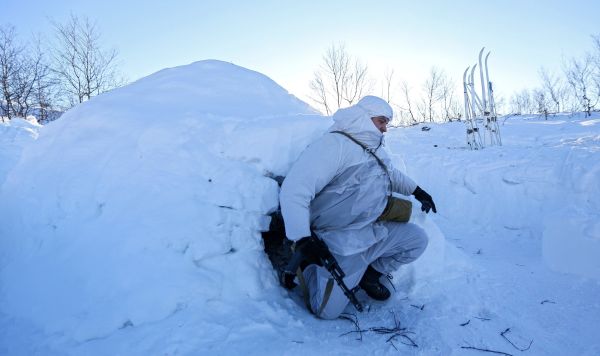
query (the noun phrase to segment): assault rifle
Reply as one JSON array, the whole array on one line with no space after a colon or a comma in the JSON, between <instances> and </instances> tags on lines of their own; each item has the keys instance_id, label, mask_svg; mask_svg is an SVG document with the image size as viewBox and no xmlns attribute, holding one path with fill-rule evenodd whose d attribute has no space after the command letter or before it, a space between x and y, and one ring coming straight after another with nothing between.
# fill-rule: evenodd
<instances>
[{"instance_id":1,"label":"assault rifle","mask_svg":"<svg viewBox=\"0 0 600 356\"><path fill-rule=\"evenodd\" d=\"M297 271L302 263L310 264L315 263L325 267L331 274L335 281L342 290L344 294L359 312L363 312L363 307L356 297L353 290L350 290L343 281L345 274L334 257L329 250L325 242L312 233L307 241L296 247L293 255L283 272L282 279L282 284L288 289L293 289L296 285L293 281Z\"/></svg>"}]
</instances>

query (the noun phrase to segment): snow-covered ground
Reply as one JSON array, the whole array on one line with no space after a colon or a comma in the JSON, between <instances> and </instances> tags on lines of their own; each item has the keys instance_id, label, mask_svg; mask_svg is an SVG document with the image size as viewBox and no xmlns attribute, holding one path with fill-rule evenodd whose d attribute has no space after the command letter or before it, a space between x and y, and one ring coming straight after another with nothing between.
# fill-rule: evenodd
<instances>
[{"instance_id":1,"label":"snow-covered ground","mask_svg":"<svg viewBox=\"0 0 600 356\"><path fill-rule=\"evenodd\" d=\"M361 292L358 297L368 303L368 311L354 315L362 332L350 320L320 321L307 312L298 296L281 289L262 246L261 231L268 227L268 214L276 208L278 188L270 176L284 175L303 148L330 126L330 118L322 117L262 74L216 60L165 70L84 103L43 128L25 127L17 122L0 125L0 354L16 355L147 354L369 354L462 355L482 353L465 346L517 354L548 355L600 355L597 326L600 314L600 117L557 116L550 119L513 117L500 121L504 146L472 151L465 149L464 124L457 123L393 129L387 133L387 145L400 166L434 197L439 214L426 216L416 210L412 218L430 234L430 247L419 261L396 272L394 296L385 303L372 302ZM392 334L380 334L370 328L399 326L405 334L388 341Z\"/></svg>"}]
</instances>

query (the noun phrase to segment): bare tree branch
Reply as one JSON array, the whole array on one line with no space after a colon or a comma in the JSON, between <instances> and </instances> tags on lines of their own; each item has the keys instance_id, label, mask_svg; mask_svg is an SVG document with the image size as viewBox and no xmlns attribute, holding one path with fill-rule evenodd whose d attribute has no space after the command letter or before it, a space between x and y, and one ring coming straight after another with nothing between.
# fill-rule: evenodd
<instances>
[{"instance_id":1,"label":"bare tree branch","mask_svg":"<svg viewBox=\"0 0 600 356\"><path fill-rule=\"evenodd\" d=\"M520 351L526 351L530 349L533 342L533 340L530 341L527 347L519 347L512 342L506 335L507 334L511 331L511 328L508 328L499 334L515 348Z\"/></svg>"},{"instance_id":2,"label":"bare tree branch","mask_svg":"<svg viewBox=\"0 0 600 356\"><path fill-rule=\"evenodd\" d=\"M418 107L419 112L423 121L433 122L436 117L440 115L437 109L442 101L442 112L444 104L443 101L444 99L448 100L448 108L450 105L450 100L449 93L445 93L446 80L446 75L443 70L439 70L437 67L432 67L429 76L424 83L422 87L423 96Z\"/></svg>"},{"instance_id":3,"label":"bare tree branch","mask_svg":"<svg viewBox=\"0 0 600 356\"><path fill-rule=\"evenodd\" d=\"M367 66L356 60L352 69L347 75L344 80L343 91L343 98L347 105L352 105L356 101L362 97L364 91L367 86Z\"/></svg>"},{"instance_id":4,"label":"bare tree branch","mask_svg":"<svg viewBox=\"0 0 600 356\"><path fill-rule=\"evenodd\" d=\"M517 114L524 114L533 113L535 110L535 106L531 97L530 91L528 89L524 89L519 92L516 92L511 98L510 104L512 113Z\"/></svg>"},{"instance_id":5,"label":"bare tree branch","mask_svg":"<svg viewBox=\"0 0 600 356\"><path fill-rule=\"evenodd\" d=\"M11 26L0 27L0 115L5 115L9 118L14 117L26 117L34 113L40 114L34 110L39 108L38 91L48 86L49 70L41 49L41 40L36 37L34 45L17 43L16 30Z\"/></svg>"},{"instance_id":6,"label":"bare tree branch","mask_svg":"<svg viewBox=\"0 0 600 356\"><path fill-rule=\"evenodd\" d=\"M580 106L586 114L586 116L591 116L591 112L598 100L598 93L593 93L594 89L593 77L593 70L592 63L593 59L591 55L588 54L580 60L573 58L566 64L564 69L567 80L576 98L578 99Z\"/></svg>"},{"instance_id":7,"label":"bare tree branch","mask_svg":"<svg viewBox=\"0 0 600 356\"><path fill-rule=\"evenodd\" d=\"M313 95L309 97L316 103L325 109L326 115L331 115L331 111L327 96L325 85L322 78L322 74L319 72L315 72L314 77L309 84L311 91Z\"/></svg>"},{"instance_id":8,"label":"bare tree branch","mask_svg":"<svg viewBox=\"0 0 600 356\"><path fill-rule=\"evenodd\" d=\"M319 69L315 72L313 78L309 83L312 95L310 97L327 115L331 115L335 110L347 105L351 105L363 96L366 91L370 90L369 86L368 67L362 64L359 60L352 57L346 50L343 44L332 45L323 56L323 62Z\"/></svg>"},{"instance_id":9,"label":"bare tree branch","mask_svg":"<svg viewBox=\"0 0 600 356\"><path fill-rule=\"evenodd\" d=\"M56 33L56 43L53 49L53 55L55 64L54 71L64 85L64 89L67 94L66 100L71 106L89 99L94 96L123 84L118 78L116 66L117 53L115 49L103 49L100 42L100 34L95 23L91 22L87 17L79 18L72 14L70 18L65 24L53 23Z\"/></svg>"},{"instance_id":10,"label":"bare tree branch","mask_svg":"<svg viewBox=\"0 0 600 356\"><path fill-rule=\"evenodd\" d=\"M542 83L543 88L549 96L555 106L556 112L560 112L562 107L564 109L565 91L564 85L561 82L559 77L549 73L544 67L540 68L539 73Z\"/></svg>"},{"instance_id":11,"label":"bare tree branch","mask_svg":"<svg viewBox=\"0 0 600 356\"><path fill-rule=\"evenodd\" d=\"M415 124L418 122L416 118L412 102L414 102L413 101L410 94L410 89L407 82L403 81L401 84L401 89L406 107L402 109L404 109L404 111L408 113L408 117L410 120L410 124Z\"/></svg>"},{"instance_id":12,"label":"bare tree branch","mask_svg":"<svg viewBox=\"0 0 600 356\"><path fill-rule=\"evenodd\" d=\"M14 106L17 99L16 86L17 77L21 69L21 62L20 60L23 48L15 43L16 37L15 27L11 26L0 27L0 91L2 95L0 102L0 115L10 118L15 115L15 110Z\"/></svg>"},{"instance_id":13,"label":"bare tree branch","mask_svg":"<svg viewBox=\"0 0 600 356\"><path fill-rule=\"evenodd\" d=\"M498 354L508 356L514 356L511 354L499 351L492 350L484 348L480 348L471 346L461 346L462 349L468 349L480 351L485 352Z\"/></svg>"},{"instance_id":14,"label":"bare tree branch","mask_svg":"<svg viewBox=\"0 0 600 356\"><path fill-rule=\"evenodd\" d=\"M391 89L393 80L394 70L392 69L387 69L384 74L384 79L383 96L388 103L392 102L391 101Z\"/></svg>"}]
</instances>

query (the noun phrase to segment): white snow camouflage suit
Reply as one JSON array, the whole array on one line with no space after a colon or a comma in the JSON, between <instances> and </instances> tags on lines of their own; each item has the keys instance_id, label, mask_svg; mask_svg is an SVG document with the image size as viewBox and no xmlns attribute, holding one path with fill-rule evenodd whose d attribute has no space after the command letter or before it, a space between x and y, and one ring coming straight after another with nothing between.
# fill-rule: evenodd
<instances>
[{"instance_id":1,"label":"white snow camouflage suit","mask_svg":"<svg viewBox=\"0 0 600 356\"><path fill-rule=\"evenodd\" d=\"M405 195L411 195L417 186L414 181L392 166L391 161L383 147L383 135L372 122L371 117L384 116L391 119L393 115L392 108L382 99L368 95L351 107L338 110L333 117L334 123L327 133L306 148L295 163L284 180L280 195L280 203L287 236L290 240L296 241L311 234L311 227L317 236L324 240L346 275L344 281L349 289L355 288L370 263L374 269L385 274L396 270L400 265L412 262L420 256L426 248L428 240L424 231L416 225L409 223L381 222L377 220L385 208L390 189L390 181L373 156L347 137L330 131L344 131L375 152L388 168L391 176L392 191ZM315 313L321 310L319 317L327 319L337 318L348 304L348 300L336 283L326 305L321 309L327 282L332 277L325 268L311 264L302 272L308 288L310 306Z\"/></svg>"}]
</instances>

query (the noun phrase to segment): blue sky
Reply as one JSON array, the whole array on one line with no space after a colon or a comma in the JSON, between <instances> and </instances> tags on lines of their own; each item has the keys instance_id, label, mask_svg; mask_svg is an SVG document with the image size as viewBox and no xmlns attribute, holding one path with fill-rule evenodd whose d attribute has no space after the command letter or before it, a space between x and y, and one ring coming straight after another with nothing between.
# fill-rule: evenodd
<instances>
[{"instance_id":1,"label":"blue sky","mask_svg":"<svg viewBox=\"0 0 600 356\"><path fill-rule=\"evenodd\" d=\"M590 35L600 33L600 1L586 0L558 1L554 0L540 1L439 1L297 1L203 1L105 0L101 1L63 0L1 0L0 24L13 24L24 39L31 33L50 34L49 19L62 22L72 13L94 19L102 32L104 44L118 48L122 68L129 80L134 80L162 69L205 59L225 60L266 74L294 94L305 99L312 73L320 64L322 55L332 43L344 43L348 51L368 64L372 77L382 78L386 68L394 68L396 79L406 79L415 86L424 80L432 66L442 67L452 78L459 79L466 67L476 62L479 49L484 46L492 51L489 61L491 78L499 95L508 95L516 90L534 87L538 82L538 70L542 65L552 70L560 71L562 58L581 55L592 47Z\"/></svg>"}]
</instances>

